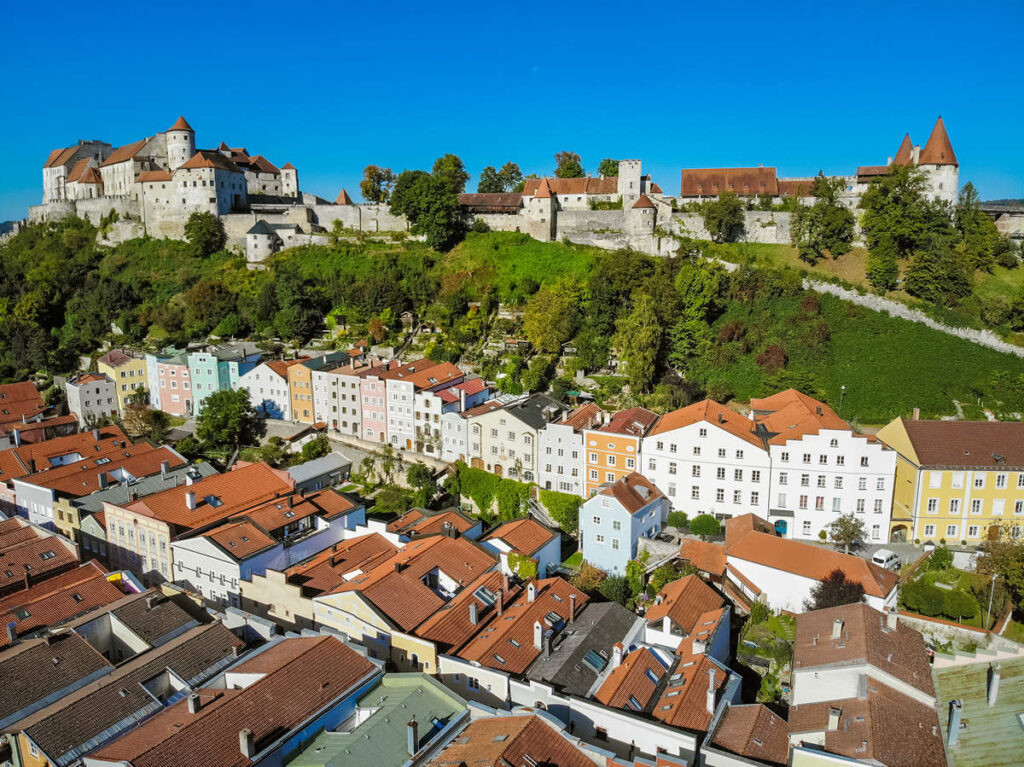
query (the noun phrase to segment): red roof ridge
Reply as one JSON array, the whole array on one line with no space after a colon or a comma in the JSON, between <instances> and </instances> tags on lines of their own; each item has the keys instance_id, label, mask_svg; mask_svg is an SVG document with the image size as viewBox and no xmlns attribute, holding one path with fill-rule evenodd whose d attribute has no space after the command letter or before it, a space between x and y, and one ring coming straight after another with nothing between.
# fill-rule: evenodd
<instances>
[{"instance_id":1,"label":"red roof ridge","mask_svg":"<svg viewBox=\"0 0 1024 767\"><path fill-rule=\"evenodd\" d=\"M286 162L282 167L283 171L284 169L291 170L295 170L295 166L291 163L290 162Z\"/></svg>"},{"instance_id":2,"label":"red roof ridge","mask_svg":"<svg viewBox=\"0 0 1024 767\"><path fill-rule=\"evenodd\" d=\"M946 165L959 166L943 121L940 115L927 142L920 154L918 165Z\"/></svg>"},{"instance_id":3,"label":"red roof ridge","mask_svg":"<svg viewBox=\"0 0 1024 767\"><path fill-rule=\"evenodd\" d=\"M534 196L537 198L550 198L552 195L551 189L546 177L539 182L537 190Z\"/></svg>"},{"instance_id":4,"label":"red roof ridge","mask_svg":"<svg viewBox=\"0 0 1024 767\"><path fill-rule=\"evenodd\" d=\"M177 131L183 131L194 132L193 128L188 123L183 116L179 116L175 123L166 132Z\"/></svg>"}]
</instances>

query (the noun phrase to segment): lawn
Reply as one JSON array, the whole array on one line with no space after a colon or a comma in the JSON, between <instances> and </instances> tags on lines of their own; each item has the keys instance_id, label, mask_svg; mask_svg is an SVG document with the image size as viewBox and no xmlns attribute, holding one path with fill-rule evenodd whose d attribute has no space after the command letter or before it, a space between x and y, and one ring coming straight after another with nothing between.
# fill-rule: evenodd
<instances>
[{"instance_id":1,"label":"lawn","mask_svg":"<svg viewBox=\"0 0 1024 767\"><path fill-rule=\"evenodd\" d=\"M816 264L812 265L800 259L798 251L794 246L781 244L728 243L717 246L709 251L709 255L718 256L724 260L739 263L752 259L756 266L775 268L786 267L807 271L813 276L836 279L866 289L868 285L865 274L868 251L863 248L854 248L848 253L835 259L823 258Z\"/></svg>"},{"instance_id":2,"label":"lawn","mask_svg":"<svg viewBox=\"0 0 1024 767\"><path fill-rule=\"evenodd\" d=\"M1003 633L1004 637L1013 641L1024 644L1024 624L1021 623L1015 620L1011 620Z\"/></svg>"},{"instance_id":3,"label":"lawn","mask_svg":"<svg viewBox=\"0 0 1024 767\"><path fill-rule=\"evenodd\" d=\"M579 568L583 561L583 552L578 550L570 556L562 563L566 568L575 569Z\"/></svg>"}]
</instances>

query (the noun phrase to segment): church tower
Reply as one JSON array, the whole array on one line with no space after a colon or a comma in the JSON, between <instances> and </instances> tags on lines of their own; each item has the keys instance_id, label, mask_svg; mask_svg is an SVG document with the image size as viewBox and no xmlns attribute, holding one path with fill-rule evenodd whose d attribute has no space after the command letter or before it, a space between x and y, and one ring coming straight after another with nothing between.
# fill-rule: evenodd
<instances>
[{"instance_id":1,"label":"church tower","mask_svg":"<svg viewBox=\"0 0 1024 767\"><path fill-rule=\"evenodd\" d=\"M918 158L918 166L927 179L929 195L934 199L946 200L952 204L956 204L959 188L959 176L958 163L942 119L940 115L929 138Z\"/></svg>"},{"instance_id":2,"label":"church tower","mask_svg":"<svg viewBox=\"0 0 1024 767\"><path fill-rule=\"evenodd\" d=\"M169 170L173 172L195 155L195 133L182 115L166 132L166 136Z\"/></svg>"}]
</instances>

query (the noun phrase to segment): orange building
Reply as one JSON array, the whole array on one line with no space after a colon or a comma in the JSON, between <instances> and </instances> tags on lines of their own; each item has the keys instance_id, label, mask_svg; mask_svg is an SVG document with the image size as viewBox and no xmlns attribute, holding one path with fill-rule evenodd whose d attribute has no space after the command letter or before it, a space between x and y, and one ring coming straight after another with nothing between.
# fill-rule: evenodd
<instances>
[{"instance_id":1,"label":"orange building","mask_svg":"<svg viewBox=\"0 0 1024 767\"><path fill-rule=\"evenodd\" d=\"M639 471L640 440L648 433L658 418L657 414L644 408L634 407L615 414L603 426L584 430L585 460L585 488L588 498L603 484L617 481L631 472Z\"/></svg>"},{"instance_id":2,"label":"orange building","mask_svg":"<svg viewBox=\"0 0 1024 767\"><path fill-rule=\"evenodd\" d=\"M287 368L287 378L291 420L312 425L315 421L314 394L313 385L313 371L334 368L352 359L348 351L333 352L323 356L304 360Z\"/></svg>"}]
</instances>

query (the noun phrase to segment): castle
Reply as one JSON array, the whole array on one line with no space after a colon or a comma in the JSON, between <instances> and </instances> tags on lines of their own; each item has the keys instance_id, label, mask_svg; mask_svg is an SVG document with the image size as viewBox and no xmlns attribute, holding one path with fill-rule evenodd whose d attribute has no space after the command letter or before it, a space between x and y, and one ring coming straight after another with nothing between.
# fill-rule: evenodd
<instances>
[{"instance_id":1,"label":"castle","mask_svg":"<svg viewBox=\"0 0 1024 767\"><path fill-rule=\"evenodd\" d=\"M355 204L344 189L333 203L300 190L297 168L288 163L279 168L261 155L222 142L214 149L196 149L196 133L183 116L165 131L118 148L101 141L85 141L51 152L43 168L43 204L30 208L30 219L39 222L76 214L97 224L113 210L119 219L103 235L112 242L139 236L183 238L185 223L194 212L207 212L221 217L231 245L245 248L248 261L255 268L279 249L312 242L326 242L325 234L336 224L353 231L405 231L410 227L404 217L393 215L386 204ZM609 248L629 247L654 255L670 255L678 246L678 237L709 238L699 213L685 211L685 203L713 199L726 190L748 198L769 198L776 203L791 197L809 204L812 178L779 178L774 167L682 169L679 195L666 195L650 175L643 174L641 160L620 160L617 177L527 178L522 193L462 194L459 199L468 215L495 230L523 232L541 241L567 240ZM908 134L887 165L862 166L845 179L844 202L854 208L871 183L887 172L890 165L915 165L924 173L929 197L954 203L958 192L959 166L941 116L923 148L913 145ZM754 242L789 242L789 212L747 211L743 239Z\"/></svg>"}]
</instances>

